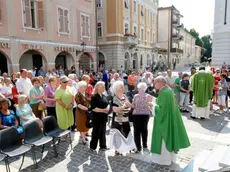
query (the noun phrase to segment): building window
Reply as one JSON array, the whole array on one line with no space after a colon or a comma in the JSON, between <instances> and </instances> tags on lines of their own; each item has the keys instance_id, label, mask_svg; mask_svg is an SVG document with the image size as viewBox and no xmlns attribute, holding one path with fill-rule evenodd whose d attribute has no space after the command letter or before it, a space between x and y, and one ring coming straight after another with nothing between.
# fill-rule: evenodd
<instances>
[{"instance_id":1,"label":"building window","mask_svg":"<svg viewBox=\"0 0 230 172\"><path fill-rule=\"evenodd\" d=\"M89 22L89 16L84 14L81 14L81 36L84 37L90 37L90 22L89 24L90 20Z\"/></svg>"},{"instance_id":2,"label":"building window","mask_svg":"<svg viewBox=\"0 0 230 172\"><path fill-rule=\"evenodd\" d=\"M135 1L133 1L133 12L136 13L137 13L137 2Z\"/></svg>"},{"instance_id":3,"label":"building window","mask_svg":"<svg viewBox=\"0 0 230 172\"><path fill-rule=\"evenodd\" d=\"M141 41L145 40L144 39L144 29L141 29Z\"/></svg>"},{"instance_id":4,"label":"building window","mask_svg":"<svg viewBox=\"0 0 230 172\"><path fill-rule=\"evenodd\" d=\"M97 7L101 8L102 6L102 0L97 0Z\"/></svg>"},{"instance_id":5,"label":"building window","mask_svg":"<svg viewBox=\"0 0 230 172\"><path fill-rule=\"evenodd\" d=\"M151 32L147 31L147 42L151 41L150 40L150 33Z\"/></svg>"},{"instance_id":6,"label":"building window","mask_svg":"<svg viewBox=\"0 0 230 172\"><path fill-rule=\"evenodd\" d=\"M152 41L154 44L155 40L155 33L153 33L152 36Z\"/></svg>"},{"instance_id":7,"label":"building window","mask_svg":"<svg viewBox=\"0 0 230 172\"><path fill-rule=\"evenodd\" d=\"M136 37L137 35L137 27L135 25L133 31L134 29L134 33L133 33Z\"/></svg>"},{"instance_id":8,"label":"building window","mask_svg":"<svg viewBox=\"0 0 230 172\"><path fill-rule=\"evenodd\" d=\"M129 24L127 23L125 23L125 34L128 34L129 32Z\"/></svg>"},{"instance_id":9,"label":"building window","mask_svg":"<svg viewBox=\"0 0 230 172\"><path fill-rule=\"evenodd\" d=\"M98 37L102 37L103 35L102 26L102 22L98 22L97 25L97 31Z\"/></svg>"},{"instance_id":10,"label":"building window","mask_svg":"<svg viewBox=\"0 0 230 172\"><path fill-rule=\"evenodd\" d=\"M144 14L143 5L142 7L141 5L141 15L143 18Z\"/></svg>"},{"instance_id":11,"label":"building window","mask_svg":"<svg viewBox=\"0 0 230 172\"><path fill-rule=\"evenodd\" d=\"M43 14L43 2L39 1L31 0L22 0L23 12L23 26L25 27L36 28L40 28L44 27Z\"/></svg>"},{"instance_id":12,"label":"building window","mask_svg":"<svg viewBox=\"0 0 230 172\"><path fill-rule=\"evenodd\" d=\"M147 10L146 20L149 21L149 10ZM147 21L147 23L148 23L148 22Z\"/></svg>"},{"instance_id":13,"label":"building window","mask_svg":"<svg viewBox=\"0 0 230 172\"><path fill-rule=\"evenodd\" d=\"M59 22L58 27L59 33L65 33L69 34L70 33L70 29L68 28L70 28L69 23L69 10L61 7L58 7L58 18Z\"/></svg>"},{"instance_id":14,"label":"building window","mask_svg":"<svg viewBox=\"0 0 230 172\"><path fill-rule=\"evenodd\" d=\"M128 1L129 0L124 0L124 6L127 10L128 8L128 4L129 6Z\"/></svg>"}]
</instances>

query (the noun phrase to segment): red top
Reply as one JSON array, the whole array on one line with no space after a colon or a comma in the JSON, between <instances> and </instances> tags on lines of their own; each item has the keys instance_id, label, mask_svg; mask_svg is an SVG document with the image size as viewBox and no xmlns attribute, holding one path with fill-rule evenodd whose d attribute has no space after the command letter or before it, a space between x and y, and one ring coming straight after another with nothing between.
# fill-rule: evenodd
<instances>
[{"instance_id":1,"label":"red top","mask_svg":"<svg viewBox=\"0 0 230 172\"><path fill-rule=\"evenodd\" d=\"M218 83L220 79L220 76L218 75L214 75L214 81L215 79L214 86L214 90L218 90Z\"/></svg>"},{"instance_id":2,"label":"red top","mask_svg":"<svg viewBox=\"0 0 230 172\"><path fill-rule=\"evenodd\" d=\"M18 104L18 94L16 86L13 86L12 89L13 101L16 103L14 104Z\"/></svg>"},{"instance_id":3,"label":"red top","mask_svg":"<svg viewBox=\"0 0 230 172\"><path fill-rule=\"evenodd\" d=\"M93 91L93 86L90 84L88 84L88 86L85 92L89 94L90 98L92 97Z\"/></svg>"}]
</instances>

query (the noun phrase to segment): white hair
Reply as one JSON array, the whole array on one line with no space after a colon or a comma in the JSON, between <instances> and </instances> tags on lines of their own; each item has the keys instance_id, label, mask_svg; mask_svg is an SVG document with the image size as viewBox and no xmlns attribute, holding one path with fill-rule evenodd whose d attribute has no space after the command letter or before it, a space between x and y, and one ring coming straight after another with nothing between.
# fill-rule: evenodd
<instances>
[{"instance_id":1,"label":"white hair","mask_svg":"<svg viewBox=\"0 0 230 172\"><path fill-rule=\"evenodd\" d=\"M19 106L23 106L26 102L25 103L27 96L23 94L19 95L18 96L18 104Z\"/></svg>"},{"instance_id":2,"label":"white hair","mask_svg":"<svg viewBox=\"0 0 230 172\"><path fill-rule=\"evenodd\" d=\"M116 94L117 90L122 87L124 87L124 83L125 82L121 81L117 80L119 81L115 81L113 84L112 90L113 94Z\"/></svg>"},{"instance_id":3,"label":"white hair","mask_svg":"<svg viewBox=\"0 0 230 172\"><path fill-rule=\"evenodd\" d=\"M159 76L155 78L154 82L157 82L165 84L167 83L167 79L166 81L165 77L161 76Z\"/></svg>"},{"instance_id":4,"label":"white hair","mask_svg":"<svg viewBox=\"0 0 230 172\"><path fill-rule=\"evenodd\" d=\"M146 83L144 82L140 82L137 86L137 88L144 92L148 89L146 88L148 88Z\"/></svg>"},{"instance_id":5,"label":"white hair","mask_svg":"<svg viewBox=\"0 0 230 172\"><path fill-rule=\"evenodd\" d=\"M82 81L78 82L78 89L80 89L82 87L87 87L87 83L85 81Z\"/></svg>"},{"instance_id":6,"label":"white hair","mask_svg":"<svg viewBox=\"0 0 230 172\"><path fill-rule=\"evenodd\" d=\"M68 77L69 79L74 80L75 78L75 74L69 74Z\"/></svg>"}]
</instances>

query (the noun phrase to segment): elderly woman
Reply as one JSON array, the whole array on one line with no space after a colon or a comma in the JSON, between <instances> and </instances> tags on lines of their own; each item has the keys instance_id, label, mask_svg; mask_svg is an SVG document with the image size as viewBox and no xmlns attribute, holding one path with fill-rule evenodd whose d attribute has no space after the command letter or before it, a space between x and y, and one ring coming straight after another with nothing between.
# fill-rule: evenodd
<instances>
[{"instance_id":1,"label":"elderly woman","mask_svg":"<svg viewBox=\"0 0 230 172\"><path fill-rule=\"evenodd\" d=\"M5 129L11 127L15 127L17 129L18 133L18 134L22 134L23 132L23 128L20 126L19 125L18 118L17 120L15 113L13 112L15 111L9 110L10 105L10 101L9 100L5 98L1 98L0 101L0 130L3 129Z\"/></svg>"},{"instance_id":2,"label":"elderly woman","mask_svg":"<svg viewBox=\"0 0 230 172\"><path fill-rule=\"evenodd\" d=\"M32 83L34 87L30 90L29 94L30 100L30 105L33 111L33 112L37 118L41 119L43 117L43 113L44 99L43 101L44 95L44 90L40 85L40 83L39 78L36 77L32 79Z\"/></svg>"},{"instance_id":3,"label":"elderly woman","mask_svg":"<svg viewBox=\"0 0 230 172\"><path fill-rule=\"evenodd\" d=\"M129 117L129 113L132 106L128 100L128 99L124 93L124 82L120 81L116 81L113 85L113 89L114 97L112 101L113 117L112 125L113 131L111 128L111 133L114 133L111 135L111 139L114 145L110 145L115 147L116 155L120 155L120 153L127 151L127 152L132 150L136 148L133 138L130 131ZM116 144L121 141L121 144ZM117 135L116 136L116 137L113 136Z\"/></svg>"},{"instance_id":4,"label":"elderly woman","mask_svg":"<svg viewBox=\"0 0 230 172\"><path fill-rule=\"evenodd\" d=\"M142 78L142 82L145 82L147 85L147 87L151 87L152 83L151 73L150 72L146 72L145 76Z\"/></svg>"},{"instance_id":5,"label":"elderly woman","mask_svg":"<svg viewBox=\"0 0 230 172\"><path fill-rule=\"evenodd\" d=\"M73 113L74 123L71 127L71 129L70 127L71 131L75 131L76 127L76 114L75 116L76 112L76 107L77 105L75 101L74 102L73 109ZM73 85L73 81L70 79L69 78L68 85L72 90L74 95L74 97L75 97L77 93L77 91L75 87Z\"/></svg>"},{"instance_id":6,"label":"elderly woman","mask_svg":"<svg viewBox=\"0 0 230 172\"><path fill-rule=\"evenodd\" d=\"M72 88L69 87L68 84L69 79L65 76L61 76L63 77L60 77L61 84L59 88L58 87L55 93L56 105L56 109L57 121L60 128L65 130L66 129L70 128L73 125L74 121L73 114L74 98L74 94Z\"/></svg>"},{"instance_id":7,"label":"elderly woman","mask_svg":"<svg viewBox=\"0 0 230 172\"><path fill-rule=\"evenodd\" d=\"M13 98L12 93L12 87L13 87L11 83L11 79L10 78L6 78L4 82L5 82L4 86L2 87L1 92L6 98L8 98L12 99Z\"/></svg>"},{"instance_id":8,"label":"elderly woman","mask_svg":"<svg viewBox=\"0 0 230 172\"><path fill-rule=\"evenodd\" d=\"M18 105L16 109L16 113L17 115L20 119L20 123L23 127L24 125L24 124L32 120L36 120L37 124L38 123L41 129L43 125L42 124L41 120L39 119L34 115L32 110L29 104L27 104L27 96L22 94L18 96Z\"/></svg>"},{"instance_id":9,"label":"elderly woman","mask_svg":"<svg viewBox=\"0 0 230 172\"><path fill-rule=\"evenodd\" d=\"M90 105L90 97L88 93L86 92L87 84L85 81L80 81L78 84L78 92L75 97L75 100L77 104L76 117L77 130L80 132L82 143L85 145L88 140L86 137L86 135L89 129L86 126L86 113Z\"/></svg>"},{"instance_id":10,"label":"elderly woman","mask_svg":"<svg viewBox=\"0 0 230 172\"><path fill-rule=\"evenodd\" d=\"M147 149L148 128L148 124L150 112L150 104L152 101L152 96L144 92L147 90L147 84L143 82L142 82L137 85L138 93L134 97L132 105L133 105L133 116L134 134L134 138L137 149L136 153L140 152L142 148L141 143L141 136L142 138L142 142L144 150L145 149Z\"/></svg>"},{"instance_id":11,"label":"elderly woman","mask_svg":"<svg viewBox=\"0 0 230 172\"><path fill-rule=\"evenodd\" d=\"M105 83L101 81L99 81L95 86L93 93L93 96L91 102L91 108L93 112L93 124L92 139L90 143L90 149L91 151L95 151L97 147L98 141L100 141L100 150L106 150L108 149L106 145L106 125L107 121L108 113L110 109L109 103L105 95L103 95L103 94L105 90Z\"/></svg>"},{"instance_id":12,"label":"elderly woman","mask_svg":"<svg viewBox=\"0 0 230 172\"><path fill-rule=\"evenodd\" d=\"M56 115L56 108L55 110L56 103L55 96L55 92L57 88L56 86L57 82L57 80L55 76L50 76L48 82L49 84L45 89L44 99L46 100L46 104L47 112L48 116L55 116L53 117L57 118Z\"/></svg>"}]
</instances>

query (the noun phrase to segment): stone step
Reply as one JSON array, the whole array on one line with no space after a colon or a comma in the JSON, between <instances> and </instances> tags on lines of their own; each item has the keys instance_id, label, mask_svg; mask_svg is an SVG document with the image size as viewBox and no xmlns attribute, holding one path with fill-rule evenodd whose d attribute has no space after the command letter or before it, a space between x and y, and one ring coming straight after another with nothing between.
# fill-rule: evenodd
<instances>
[{"instance_id":1,"label":"stone step","mask_svg":"<svg viewBox=\"0 0 230 172\"><path fill-rule=\"evenodd\" d=\"M204 162L199 168L199 171L203 172L212 171L217 171L221 169L222 167L219 166L219 163L225 154L228 148L228 146L216 146L218 147L214 148L210 154Z\"/></svg>"},{"instance_id":2,"label":"stone step","mask_svg":"<svg viewBox=\"0 0 230 172\"><path fill-rule=\"evenodd\" d=\"M225 168L226 167L230 167L230 148L229 146L223 157L219 163L219 166Z\"/></svg>"},{"instance_id":3,"label":"stone step","mask_svg":"<svg viewBox=\"0 0 230 172\"><path fill-rule=\"evenodd\" d=\"M208 150L204 150L201 152L197 155L196 155L194 159L189 162L189 164L180 172L197 172L199 168L204 162L211 153L212 152Z\"/></svg>"}]
</instances>

